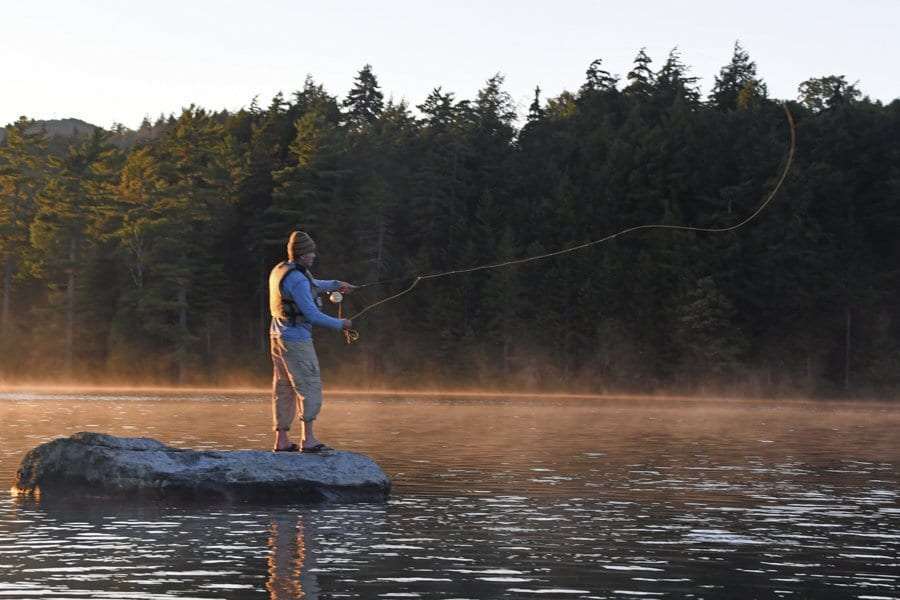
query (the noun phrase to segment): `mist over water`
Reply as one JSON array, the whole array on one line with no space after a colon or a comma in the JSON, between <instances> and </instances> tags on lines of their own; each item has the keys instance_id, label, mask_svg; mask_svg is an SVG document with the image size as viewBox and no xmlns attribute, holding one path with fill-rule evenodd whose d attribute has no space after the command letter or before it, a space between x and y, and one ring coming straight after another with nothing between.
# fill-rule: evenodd
<instances>
[{"instance_id":1,"label":"mist over water","mask_svg":"<svg viewBox=\"0 0 900 600\"><path fill-rule=\"evenodd\" d=\"M732 401L668 399L603 399L344 394L327 396L317 432L329 445L370 455L394 478L393 494L387 504L255 506L142 504L0 497L0 595L13 597L142 598L508 598L748 597L887 598L900 596L900 409L889 404ZM31 446L85 429L129 436L150 436L172 445L202 449L269 449L272 440L268 394L159 391L66 393L18 390L0 393L0 476L11 486L20 459Z\"/></svg>"}]
</instances>

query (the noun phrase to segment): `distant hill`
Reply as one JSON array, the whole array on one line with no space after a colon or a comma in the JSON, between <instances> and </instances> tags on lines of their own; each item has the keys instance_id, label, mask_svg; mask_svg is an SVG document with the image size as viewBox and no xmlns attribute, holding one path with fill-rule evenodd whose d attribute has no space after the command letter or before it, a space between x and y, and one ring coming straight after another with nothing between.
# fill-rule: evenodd
<instances>
[{"instance_id":1,"label":"distant hill","mask_svg":"<svg viewBox=\"0 0 900 600\"><path fill-rule=\"evenodd\" d=\"M96 130L103 128L76 118L67 118L65 119L35 120L29 130L31 132L45 132L50 141L51 151L57 151L66 147L70 144L73 137L86 137ZM129 148L138 143L158 137L168 124L161 119L152 124L148 121L142 124L141 129L133 130L119 126L111 132L110 142L120 148ZM0 128L0 144L5 140L6 133L5 128Z\"/></svg>"},{"instance_id":2,"label":"distant hill","mask_svg":"<svg viewBox=\"0 0 900 600\"><path fill-rule=\"evenodd\" d=\"M68 118L64 119L35 120L30 130L34 132L45 131L48 137L62 137L83 136L88 135L100 127L79 119L73 118ZM0 129L0 141L4 141L6 133L4 129Z\"/></svg>"}]
</instances>

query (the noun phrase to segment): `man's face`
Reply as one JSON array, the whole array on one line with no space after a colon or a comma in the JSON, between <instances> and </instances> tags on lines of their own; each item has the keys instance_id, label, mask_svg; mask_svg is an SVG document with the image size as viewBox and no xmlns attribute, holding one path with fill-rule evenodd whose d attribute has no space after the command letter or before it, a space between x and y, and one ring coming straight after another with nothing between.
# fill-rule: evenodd
<instances>
[{"instance_id":1,"label":"man's face","mask_svg":"<svg viewBox=\"0 0 900 600\"><path fill-rule=\"evenodd\" d=\"M315 252L303 254L298 257L296 262L306 267L311 267L316 257L317 256Z\"/></svg>"}]
</instances>

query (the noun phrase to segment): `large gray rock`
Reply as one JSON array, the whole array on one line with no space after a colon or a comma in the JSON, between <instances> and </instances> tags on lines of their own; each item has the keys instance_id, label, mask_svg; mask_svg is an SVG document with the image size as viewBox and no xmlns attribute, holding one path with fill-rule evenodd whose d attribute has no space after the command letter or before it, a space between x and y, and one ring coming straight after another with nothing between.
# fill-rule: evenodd
<instances>
[{"instance_id":1,"label":"large gray rock","mask_svg":"<svg viewBox=\"0 0 900 600\"><path fill-rule=\"evenodd\" d=\"M262 451L198 451L177 449L148 438L121 438L99 433L83 432L43 444L31 450L23 459L17 473L16 487L19 492L54 496L73 493L126 497L143 496L222 500L253 500L289 503L327 500L340 501L381 501L388 496L391 481L378 465L366 456L344 451L311 454Z\"/></svg>"}]
</instances>

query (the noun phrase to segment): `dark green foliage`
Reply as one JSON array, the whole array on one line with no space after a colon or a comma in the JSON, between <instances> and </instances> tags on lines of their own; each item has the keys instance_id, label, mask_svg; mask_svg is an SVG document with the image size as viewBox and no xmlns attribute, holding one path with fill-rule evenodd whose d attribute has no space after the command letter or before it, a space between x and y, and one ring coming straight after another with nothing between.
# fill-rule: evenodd
<instances>
[{"instance_id":1,"label":"dark green foliage","mask_svg":"<svg viewBox=\"0 0 900 600\"><path fill-rule=\"evenodd\" d=\"M767 89L765 84L757 78L756 67L755 63L751 61L748 53L736 41L731 62L723 68L715 79L715 83L709 98L710 102L719 108L729 110L750 108L759 104L767 95Z\"/></svg>"},{"instance_id":2,"label":"dark green foliage","mask_svg":"<svg viewBox=\"0 0 900 600\"><path fill-rule=\"evenodd\" d=\"M347 122L354 127L362 127L375 121L382 113L384 106L383 96L376 78L372 71L372 66L367 64L359 72L353 86L343 104L347 111Z\"/></svg>"},{"instance_id":3,"label":"dark green foliage","mask_svg":"<svg viewBox=\"0 0 900 600\"><path fill-rule=\"evenodd\" d=\"M645 48L642 48L634 60L634 64L632 70L626 75L628 83L624 90L626 94L638 96L646 96L651 93L655 80L655 76L649 65L653 62L646 53Z\"/></svg>"},{"instance_id":4,"label":"dark green foliage","mask_svg":"<svg viewBox=\"0 0 900 600\"><path fill-rule=\"evenodd\" d=\"M48 325L36 331L33 339L37 347L56 347L60 352L50 352L44 357L49 365L61 365L63 373L70 377L74 376L75 360L75 344L81 346L94 337L97 328L88 329L82 322L82 316L92 312L91 289L82 282L84 275L102 259L103 241L102 216L110 198L110 190L120 170L120 154L109 142L109 134L96 128L86 139L74 141L63 157L50 157L46 183L35 199L35 211L29 230L31 250L29 259L33 277L45 286L49 307L39 306L34 308L34 318ZM47 336L51 330L57 339Z\"/></svg>"},{"instance_id":5,"label":"dark green foliage","mask_svg":"<svg viewBox=\"0 0 900 600\"><path fill-rule=\"evenodd\" d=\"M655 75L653 95L659 105L666 107L676 103L682 104L695 105L699 102L699 93L696 87L697 77L687 76L688 68L682 61L676 47L670 53L665 63Z\"/></svg>"},{"instance_id":6,"label":"dark green foliage","mask_svg":"<svg viewBox=\"0 0 900 600\"><path fill-rule=\"evenodd\" d=\"M27 119L7 127L0 148L0 262L3 270L0 377L79 373L139 381L212 383L263 382L268 378L266 278L292 229L307 229L320 245L316 275L362 283L384 281L348 297L345 315L409 286L414 276L532 256L593 240L635 225L658 223L722 227L738 223L767 197L782 169L789 136L781 107L769 97L748 53L738 43L705 102L675 50L657 71L642 48L621 87L599 59L590 63L581 89L541 100L540 88L521 123L498 73L469 101L436 87L414 114L404 102L385 101L371 66L362 68L348 97L341 102L308 77L298 91L229 115L191 107L138 129L49 139ZM805 80L792 110L798 122L799 153L785 186L768 209L745 228L725 234L647 231L557 258L423 281L413 292L374 310L357 322L363 338L350 347L335 332L318 332L317 343L330 385L560 388L607 391L698 391L730 393L895 394L900 384L900 235L900 103L872 103L841 75Z\"/></svg>"},{"instance_id":7,"label":"dark green foliage","mask_svg":"<svg viewBox=\"0 0 900 600\"><path fill-rule=\"evenodd\" d=\"M2 264L2 297L0 301L0 354L9 373L20 372L24 353L19 351L19 347L28 340L28 332L22 319L15 316L20 311L24 311L27 304L21 297L27 276L25 266L29 257L29 231L36 214L38 198L44 188L49 172L46 135L34 131L33 123L22 117L16 123L5 128L4 142L0 147L0 260Z\"/></svg>"},{"instance_id":8,"label":"dark green foliage","mask_svg":"<svg viewBox=\"0 0 900 600\"><path fill-rule=\"evenodd\" d=\"M540 119L544 116L545 112L541 105L540 94L541 90L538 85L535 89L534 101L530 104L527 119L529 123Z\"/></svg>"},{"instance_id":9,"label":"dark green foliage","mask_svg":"<svg viewBox=\"0 0 900 600\"><path fill-rule=\"evenodd\" d=\"M586 72L586 79L585 83L582 87L582 94L589 92L606 91L614 89L618 80L607 71L602 68L602 59L595 59L589 66Z\"/></svg>"},{"instance_id":10,"label":"dark green foliage","mask_svg":"<svg viewBox=\"0 0 900 600\"><path fill-rule=\"evenodd\" d=\"M817 78L812 78L803 82L799 87L800 101L807 108L816 112L852 103L861 96L861 92L853 85L846 82L845 76L832 76Z\"/></svg>"}]
</instances>

